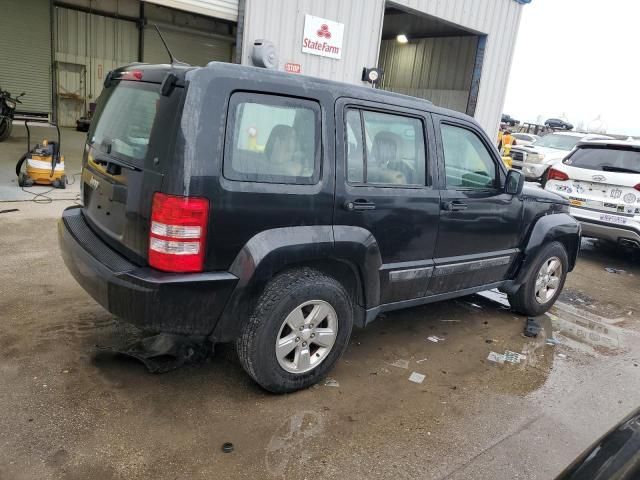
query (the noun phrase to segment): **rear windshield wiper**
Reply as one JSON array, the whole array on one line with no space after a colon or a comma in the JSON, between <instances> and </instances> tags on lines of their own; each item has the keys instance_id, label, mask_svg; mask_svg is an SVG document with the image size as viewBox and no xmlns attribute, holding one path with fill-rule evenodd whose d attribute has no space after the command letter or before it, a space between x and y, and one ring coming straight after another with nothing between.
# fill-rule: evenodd
<instances>
[{"instance_id":1,"label":"rear windshield wiper","mask_svg":"<svg viewBox=\"0 0 640 480\"><path fill-rule=\"evenodd\" d=\"M622 167L604 165L600 168L604 171L616 172L627 173L636 173L636 174L640 173L640 171L632 169L630 169Z\"/></svg>"}]
</instances>

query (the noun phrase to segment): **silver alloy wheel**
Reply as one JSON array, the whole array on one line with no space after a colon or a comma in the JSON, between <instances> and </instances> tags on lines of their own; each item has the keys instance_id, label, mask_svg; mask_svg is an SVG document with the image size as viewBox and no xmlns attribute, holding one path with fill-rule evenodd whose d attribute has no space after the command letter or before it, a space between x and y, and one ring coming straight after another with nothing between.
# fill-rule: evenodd
<instances>
[{"instance_id":1,"label":"silver alloy wheel","mask_svg":"<svg viewBox=\"0 0 640 480\"><path fill-rule=\"evenodd\" d=\"M275 346L276 357L281 367L288 372L297 374L307 372L315 368L328 357L337 337L338 327L337 313L330 304L322 300L312 300L304 303L295 308L285 319L280 327Z\"/></svg>"},{"instance_id":2,"label":"silver alloy wheel","mask_svg":"<svg viewBox=\"0 0 640 480\"><path fill-rule=\"evenodd\" d=\"M537 276L535 286L535 293L536 301L541 304L547 303L556 293L559 288L563 272L562 264L559 258L554 256L548 259L541 267Z\"/></svg>"}]
</instances>

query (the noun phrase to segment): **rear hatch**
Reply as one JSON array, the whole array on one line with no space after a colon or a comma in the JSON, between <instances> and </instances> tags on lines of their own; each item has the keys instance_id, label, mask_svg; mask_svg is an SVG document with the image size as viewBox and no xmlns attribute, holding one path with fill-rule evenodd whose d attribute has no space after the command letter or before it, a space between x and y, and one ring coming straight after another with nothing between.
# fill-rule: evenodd
<instances>
[{"instance_id":1,"label":"rear hatch","mask_svg":"<svg viewBox=\"0 0 640 480\"><path fill-rule=\"evenodd\" d=\"M625 217L640 215L640 146L614 144L610 145L597 144L580 147L564 160L561 169L569 178L565 180L550 180L546 188L568 196L571 206L602 212L601 220L613 223L626 223Z\"/></svg>"},{"instance_id":2,"label":"rear hatch","mask_svg":"<svg viewBox=\"0 0 640 480\"><path fill-rule=\"evenodd\" d=\"M183 87L172 88L169 95L161 95L162 82L173 69L167 66L163 68L142 66L135 70L127 69L112 72L100 97L87 139L83 160L82 185L83 213L90 226L105 242L136 264L146 265L149 231L149 219L153 193L161 190L167 162L171 159L180 107L182 101ZM174 84L177 77L171 77Z\"/></svg>"}]
</instances>

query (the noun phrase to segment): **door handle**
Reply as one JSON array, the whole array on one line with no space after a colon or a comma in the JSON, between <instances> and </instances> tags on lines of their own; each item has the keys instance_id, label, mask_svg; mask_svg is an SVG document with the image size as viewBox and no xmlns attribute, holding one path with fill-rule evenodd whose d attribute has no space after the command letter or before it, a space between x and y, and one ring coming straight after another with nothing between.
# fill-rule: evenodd
<instances>
[{"instance_id":1,"label":"door handle","mask_svg":"<svg viewBox=\"0 0 640 480\"><path fill-rule=\"evenodd\" d=\"M447 211L461 211L465 210L469 207L466 203L459 201L446 201L441 203L441 209Z\"/></svg>"},{"instance_id":2,"label":"door handle","mask_svg":"<svg viewBox=\"0 0 640 480\"><path fill-rule=\"evenodd\" d=\"M367 210L372 210L376 208L375 203L368 201L364 199L360 199L353 201L349 201L344 204L344 208L349 211L353 211L358 210L358 211Z\"/></svg>"}]
</instances>

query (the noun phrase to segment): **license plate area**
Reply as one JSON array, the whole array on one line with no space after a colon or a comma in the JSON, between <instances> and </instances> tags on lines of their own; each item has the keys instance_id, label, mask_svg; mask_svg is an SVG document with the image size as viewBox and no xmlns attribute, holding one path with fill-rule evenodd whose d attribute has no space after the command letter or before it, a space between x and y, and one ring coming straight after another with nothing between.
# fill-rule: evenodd
<instances>
[{"instance_id":1,"label":"license plate area","mask_svg":"<svg viewBox=\"0 0 640 480\"><path fill-rule=\"evenodd\" d=\"M625 225L627 222L627 218L614 215L606 214L600 214L600 220L609 223L620 225Z\"/></svg>"}]
</instances>

